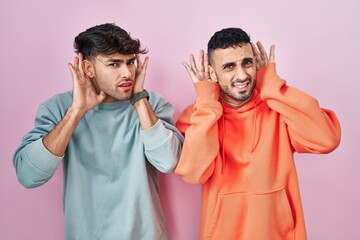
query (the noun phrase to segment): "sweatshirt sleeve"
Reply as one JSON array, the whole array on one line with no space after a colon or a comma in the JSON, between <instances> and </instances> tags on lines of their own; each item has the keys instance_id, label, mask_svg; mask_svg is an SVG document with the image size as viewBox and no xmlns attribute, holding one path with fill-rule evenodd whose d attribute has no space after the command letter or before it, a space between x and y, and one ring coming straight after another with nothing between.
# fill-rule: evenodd
<instances>
[{"instance_id":1,"label":"sweatshirt sleeve","mask_svg":"<svg viewBox=\"0 0 360 240\"><path fill-rule=\"evenodd\" d=\"M150 103L155 113L159 119L154 126L149 129L141 130L141 136L145 149L145 153L146 157L151 164L160 171L165 173L172 172L176 166L180 157L181 149L183 142L183 136L177 129L174 125L173 118L173 112L174 114L173 106L163 98L159 97L152 92L150 98Z\"/></svg>"},{"instance_id":2,"label":"sweatshirt sleeve","mask_svg":"<svg viewBox=\"0 0 360 240\"><path fill-rule=\"evenodd\" d=\"M332 151L339 145L341 136L341 131L339 122L334 112L326 109L322 109L316 99L297 89L286 85L286 81L282 79L276 74L275 63L270 63L263 70L259 72L258 79L260 79L257 87L260 92L261 99L265 101L269 107L280 114L283 120L288 125L288 130L292 145L297 152L304 153L328 153Z\"/></svg>"},{"instance_id":3,"label":"sweatshirt sleeve","mask_svg":"<svg viewBox=\"0 0 360 240\"><path fill-rule=\"evenodd\" d=\"M62 160L62 157L57 157L48 151L43 144L42 139L56 124L55 118L45 105L40 105L37 112L35 120L35 127L27 134L23 137L22 142L18 148L17 148L13 157L13 162L19 182L26 188L33 188L44 184L52 177Z\"/></svg>"},{"instance_id":4,"label":"sweatshirt sleeve","mask_svg":"<svg viewBox=\"0 0 360 240\"><path fill-rule=\"evenodd\" d=\"M211 176L214 170L214 161L219 151L218 128L218 120L222 114L222 108L220 102L218 101L219 95L219 86L215 83L203 81L195 84L195 88L197 95L196 103L186 108L179 118L176 125L177 127L185 136L183 148L180 160L175 170L175 173L182 177L186 182L197 184L202 184Z\"/></svg>"}]
</instances>

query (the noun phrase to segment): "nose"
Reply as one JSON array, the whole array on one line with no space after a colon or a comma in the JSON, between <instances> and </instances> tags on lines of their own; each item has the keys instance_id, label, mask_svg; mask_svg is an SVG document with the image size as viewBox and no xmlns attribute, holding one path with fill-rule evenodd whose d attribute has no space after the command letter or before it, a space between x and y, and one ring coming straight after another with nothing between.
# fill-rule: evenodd
<instances>
[{"instance_id":1,"label":"nose","mask_svg":"<svg viewBox=\"0 0 360 240\"><path fill-rule=\"evenodd\" d=\"M121 78L126 79L131 77L131 72L128 66L127 65L123 65L120 69L120 72Z\"/></svg>"},{"instance_id":2,"label":"nose","mask_svg":"<svg viewBox=\"0 0 360 240\"><path fill-rule=\"evenodd\" d=\"M248 77L248 76L244 68L240 67L238 67L236 71L236 79L238 79L242 81L246 80Z\"/></svg>"}]
</instances>

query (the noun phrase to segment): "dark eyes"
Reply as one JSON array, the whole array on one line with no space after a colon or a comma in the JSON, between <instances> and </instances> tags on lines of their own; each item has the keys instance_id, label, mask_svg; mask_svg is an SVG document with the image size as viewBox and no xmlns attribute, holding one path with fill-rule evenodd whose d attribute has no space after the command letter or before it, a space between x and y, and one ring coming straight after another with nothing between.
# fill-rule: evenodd
<instances>
[{"instance_id":1,"label":"dark eyes","mask_svg":"<svg viewBox=\"0 0 360 240\"><path fill-rule=\"evenodd\" d=\"M251 67L253 64L253 60L251 59L246 59L242 62L242 66L245 67ZM234 69L236 65L235 63L228 63L230 64L225 64L223 67L223 69L228 71Z\"/></svg>"},{"instance_id":2,"label":"dark eyes","mask_svg":"<svg viewBox=\"0 0 360 240\"><path fill-rule=\"evenodd\" d=\"M112 63L107 66L114 67L118 67L120 65L117 63Z\"/></svg>"},{"instance_id":3,"label":"dark eyes","mask_svg":"<svg viewBox=\"0 0 360 240\"><path fill-rule=\"evenodd\" d=\"M120 63L116 62L112 62L114 63L110 63L106 66L116 68L120 67ZM131 61L127 62L127 65L134 65L135 64L135 60L129 60Z\"/></svg>"},{"instance_id":4,"label":"dark eyes","mask_svg":"<svg viewBox=\"0 0 360 240\"><path fill-rule=\"evenodd\" d=\"M229 70L233 68L234 66L234 64L227 64L223 66L224 71L225 70Z\"/></svg>"},{"instance_id":5,"label":"dark eyes","mask_svg":"<svg viewBox=\"0 0 360 240\"><path fill-rule=\"evenodd\" d=\"M249 66L253 64L253 60L247 60L243 62L244 67L245 66Z\"/></svg>"}]
</instances>

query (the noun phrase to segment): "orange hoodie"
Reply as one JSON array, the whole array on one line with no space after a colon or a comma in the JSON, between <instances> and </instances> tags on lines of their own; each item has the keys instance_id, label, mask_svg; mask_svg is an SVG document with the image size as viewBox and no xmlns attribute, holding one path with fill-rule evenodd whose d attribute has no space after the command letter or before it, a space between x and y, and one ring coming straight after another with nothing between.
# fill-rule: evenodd
<instances>
[{"instance_id":1,"label":"orange hoodie","mask_svg":"<svg viewBox=\"0 0 360 240\"><path fill-rule=\"evenodd\" d=\"M293 156L295 151L305 153L329 153L340 144L340 126L336 116L332 111L320 108L317 100L297 89L287 86L285 81L277 76L274 63L270 63L257 74L257 83L252 99L243 107L236 109L219 100L219 86L214 82L200 82L195 84L197 95L196 103L185 109L177 123L177 127L186 136L181 157L175 172L189 183L202 184L202 210L200 239L233 240L284 240L291 239L302 240L307 238L297 176Z\"/></svg>"}]
</instances>

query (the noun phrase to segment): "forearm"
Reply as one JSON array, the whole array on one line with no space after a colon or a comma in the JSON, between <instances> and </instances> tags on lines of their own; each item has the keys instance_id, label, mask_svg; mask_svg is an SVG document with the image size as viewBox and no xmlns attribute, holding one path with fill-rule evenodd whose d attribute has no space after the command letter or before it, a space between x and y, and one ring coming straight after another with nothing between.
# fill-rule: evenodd
<instances>
[{"instance_id":1,"label":"forearm","mask_svg":"<svg viewBox=\"0 0 360 240\"><path fill-rule=\"evenodd\" d=\"M156 124L153 127L146 130L142 130L141 133L142 140L144 144L145 150L145 154L148 161L156 168L160 171L165 173L172 172L177 164L181 152L181 148L183 140L181 133L172 125L162 121L158 120Z\"/></svg>"},{"instance_id":2,"label":"forearm","mask_svg":"<svg viewBox=\"0 0 360 240\"><path fill-rule=\"evenodd\" d=\"M299 152L326 153L331 151L336 148L340 140L340 126L335 114L332 112L321 108L317 100L309 95L295 88L287 86L285 81L276 75L275 66L271 66L265 71L264 80L260 95L270 108L279 113L286 124L287 124L290 137L294 148Z\"/></svg>"},{"instance_id":3,"label":"forearm","mask_svg":"<svg viewBox=\"0 0 360 240\"><path fill-rule=\"evenodd\" d=\"M143 98L136 102L133 105L138 115L142 131L150 128L153 127L158 120L158 118L151 107L147 99L145 98Z\"/></svg>"},{"instance_id":4,"label":"forearm","mask_svg":"<svg viewBox=\"0 0 360 240\"><path fill-rule=\"evenodd\" d=\"M185 133L185 139L180 160L175 171L175 173L181 176L186 181L192 183L203 183L212 175L214 161L219 151L218 128L218 121L222 114L222 108L220 103L218 102L219 92L218 86L214 83L208 83L202 82L195 85L198 95L195 106L186 109L180 117L177 123L177 126L181 132Z\"/></svg>"},{"instance_id":5,"label":"forearm","mask_svg":"<svg viewBox=\"0 0 360 240\"><path fill-rule=\"evenodd\" d=\"M70 106L62 120L43 138L43 143L47 150L53 154L57 156L63 156L71 137L82 118L85 114L85 112L74 109Z\"/></svg>"}]
</instances>

